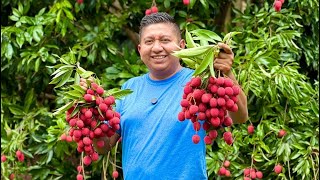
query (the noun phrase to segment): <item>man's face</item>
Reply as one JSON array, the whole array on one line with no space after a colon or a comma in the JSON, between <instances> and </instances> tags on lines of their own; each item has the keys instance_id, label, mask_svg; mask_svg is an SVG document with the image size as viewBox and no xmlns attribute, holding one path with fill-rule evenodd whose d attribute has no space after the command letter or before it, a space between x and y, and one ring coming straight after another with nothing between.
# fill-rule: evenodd
<instances>
[{"instance_id":1,"label":"man's face","mask_svg":"<svg viewBox=\"0 0 320 180\"><path fill-rule=\"evenodd\" d=\"M171 55L172 52L180 48L184 48L185 46L184 40L181 40L178 35L173 26L173 25L165 23L158 23L156 24L152 24L144 28L141 34L140 40L140 44L138 46L138 50L140 54L142 60L146 65L151 73L151 75L158 75L165 78L170 76L177 71L180 66L179 58L175 57L176 56Z\"/></svg>"}]
</instances>

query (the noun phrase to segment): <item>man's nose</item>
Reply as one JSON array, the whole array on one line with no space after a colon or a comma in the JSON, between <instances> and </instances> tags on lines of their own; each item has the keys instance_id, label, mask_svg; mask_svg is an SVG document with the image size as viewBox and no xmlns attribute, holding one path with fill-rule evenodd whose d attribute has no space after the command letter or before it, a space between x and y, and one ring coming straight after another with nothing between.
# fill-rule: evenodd
<instances>
[{"instance_id":1,"label":"man's nose","mask_svg":"<svg viewBox=\"0 0 320 180\"><path fill-rule=\"evenodd\" d=\"M160 41L155 41L152 48L152 51L157 52L164 50L163 49L162 45Z\"/></svg>"}]
</instances>

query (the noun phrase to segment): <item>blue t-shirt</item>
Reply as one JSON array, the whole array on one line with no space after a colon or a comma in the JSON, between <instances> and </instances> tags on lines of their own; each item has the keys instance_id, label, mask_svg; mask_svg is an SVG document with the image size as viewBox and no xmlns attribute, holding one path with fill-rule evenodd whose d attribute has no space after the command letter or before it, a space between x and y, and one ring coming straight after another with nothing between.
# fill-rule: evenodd
<instances>
[{"instance_id":1,"label":"blue t-shirt","mask_svg":"<svg viewBox=\"0 0 320 180\"><path fill-rule=\"evenodd\" d=\"M188 120L181 122L178 119L178 114L181 110L180 102L182 98L184 86L191 78L194 71L187 68L183 68L170 78L163 80L153 80L149 77L149 73L129 80L122 86L122 89L130 89L134 92L117 101L117 110L121 115L121 121L120 125L121 129L117 131L122 137L122 166L125 180L198 180L207 179L205 155L206 157L205 146L203 139L205 133L202 129L198 133L202 140L197 144L192 143L192 137L195 133L192 122ZM154 98L158 99L156 103L152 104Z\"/></svg>"}]
</instances>

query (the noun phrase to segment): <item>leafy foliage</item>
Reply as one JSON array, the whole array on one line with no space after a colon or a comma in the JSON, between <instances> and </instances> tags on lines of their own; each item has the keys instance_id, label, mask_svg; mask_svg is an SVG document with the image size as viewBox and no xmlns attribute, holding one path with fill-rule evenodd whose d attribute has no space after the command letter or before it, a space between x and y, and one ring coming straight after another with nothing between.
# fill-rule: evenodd
<instances>
[{"instance_id":1,"label":"leafy foliage","mask_svg":"<svg viewBox=\"0 0 320 180\"><path fill-rule=\"evenodd\" d=\"M1 4L1 74L1 154L7 155L7 161L1 164L1 177L5 179L12 173L22 179L75 179L79 155L75 150L75 145L59 141L58 137L69 128L63 115L53 116L54 110L65 105L69 98L76 96L79 89L76 85L67 90L63 89L64 84L74 82L77 78L75 71L78 62L97 76L105 89L119 88L127 79L147 72L136 50L138 39L139 21L143 16L146 9L151 7L152 1L105 0L95 1L85 1L81 5L74 0L39 1L29 0L3 0ZM230 169L232 174L232 179L243 179L243 168L253 166L262 171L265 179L319 179L319 103L319 72L318 68L319 50L319 2L315 0L286 0L280 12L274 12L273 1L257 1L231 0L225 1L191 0L189 6L184 6L180 0L155 0L160 11L166 11L175 17L187 41L188 48L196 47L188 42L188 32L193 36L205 36L197 29L207 29L222 37L229 32L242 32L234 37L232 47L235 54L234 71L248 98L249 120L246 124L236 125L232 127L235 138L232 148L219 140L212 146L207 146L207 162L209 179L220 179L216 172L226 158L231 161ZM106 155L90 167L91 174L85 177L89 179L100 178L103 167L109 173L105 175L109 179L115 166L107 165ZM117 158L117 165L121 167L121 143L118 151L114 150L109 155ZM23 163L16 160L15 153L19 148L27 157ZM272 170L277 163L283 164L284 171L277 176ZM254 135L247 134L247 126L250 122L256 127ZM278 139L277 134L280 129L285 129L288 133L283 137ZM206 39L213 40L215 36L209 35ZM53 79L51 75L59 68ZM61 87L53 88L56 83ZM199 40L199 45L205 41Z\"/></svg>"}]
</instances>

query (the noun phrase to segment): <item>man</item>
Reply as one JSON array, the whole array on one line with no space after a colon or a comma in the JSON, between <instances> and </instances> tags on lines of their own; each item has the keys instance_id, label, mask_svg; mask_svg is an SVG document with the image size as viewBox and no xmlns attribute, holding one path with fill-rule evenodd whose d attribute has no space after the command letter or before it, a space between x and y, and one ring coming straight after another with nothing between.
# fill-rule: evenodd
<instances>
[{"instance_id":1,"label":"man","mask_svg":"<svg viewBox=\"0 0 320 180\"><path fill-rule=\"evenodd\" d=\"M138 49L142 60L148 68L149 72L141 76L130 79L121 87L124 89L130 89L134 92L118 101L116 105L117 110L121 115L121 128L114 136L109 139L105 139L106 148L94 148L100 153L106 153L116 142L122 136L122 166L125 180L152 180L163 179L192 180L207 179L206 164L205 158L206 154L203 140L196 144L192 143L192 136L195 132L192 123L188 121L179 122L177 115L181 109L180 102L182 98L183 90L184 85L190 80L194 71L181 66L179 58L170 54L179 48L185 48L185 41L181 38L181 34L178 26L172 17L166 13L156 13L144 17L141 22L140 31L140 42ZM214 62L214 67L222 72L236 82L235 78L231 71L234 56L230 47L225 44L218 44L225 51L220 53ZM248 116L247 109L247 102L245 94L241 91L238 97L239 101L237 103L239 108L237 112L229 114L235 123L241 123L246 121ZM202 139L205 135L205 131L201 129L198 133Z\"/></svg>"}]
</instances>

